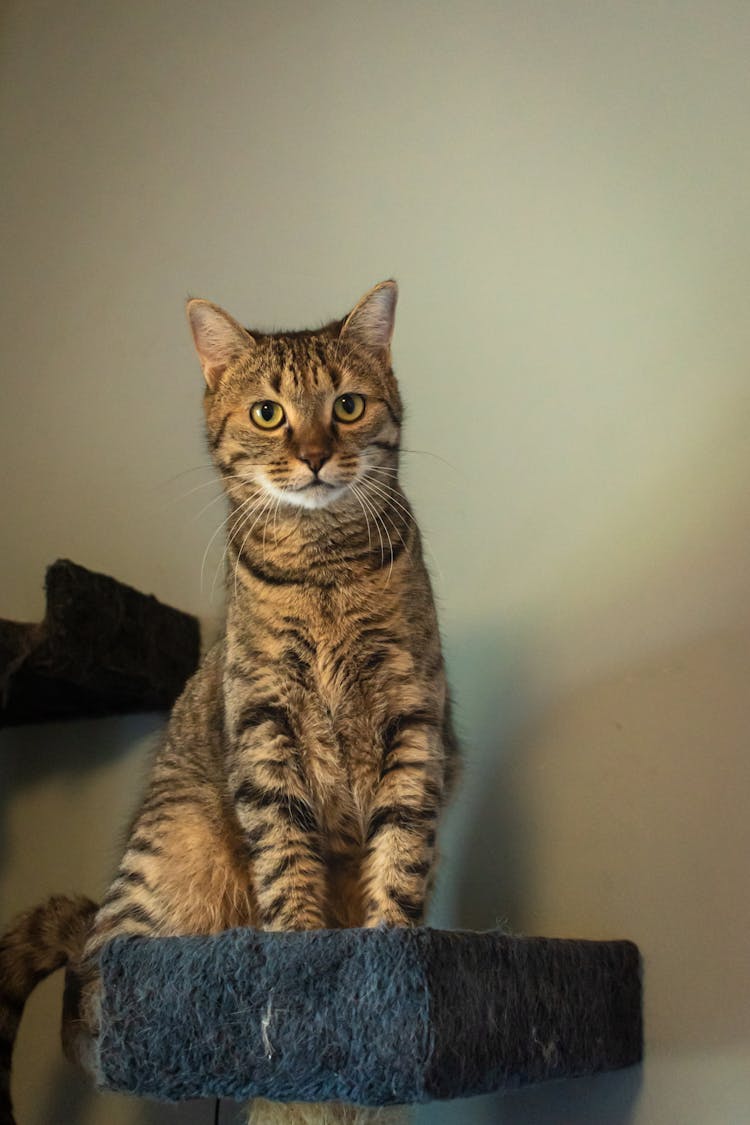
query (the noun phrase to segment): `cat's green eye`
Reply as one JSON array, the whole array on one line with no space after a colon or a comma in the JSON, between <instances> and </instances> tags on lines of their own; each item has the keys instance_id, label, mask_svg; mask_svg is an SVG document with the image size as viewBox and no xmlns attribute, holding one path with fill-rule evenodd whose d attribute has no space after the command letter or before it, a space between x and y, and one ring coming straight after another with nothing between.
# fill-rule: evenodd
<instances>
[{"instance_id":1,"label":"cat's green eye","mask_svg":"<svg viewBox=\"0 0 750 1125\"><path fill-rule=\"evenodd\" d=\"M366 400L362 395L355 393L346 393L335 399L333 406L333 413L336 420L343 422L353 422L361 418L364 412Z\"/></svg>"},{"instance_id":2,"label":"cat's green eye","mask_svg":"<svg viewBox=\"0 0 750 1125\"><path fill-rule=\"evenodd\" d=\"M277 429L285 420L285 414L282 406L278 403L268 400L263 400L252 405L250 409L250 417L255 425L264 430L270 430Z\"/></svg>"}]
</instances>

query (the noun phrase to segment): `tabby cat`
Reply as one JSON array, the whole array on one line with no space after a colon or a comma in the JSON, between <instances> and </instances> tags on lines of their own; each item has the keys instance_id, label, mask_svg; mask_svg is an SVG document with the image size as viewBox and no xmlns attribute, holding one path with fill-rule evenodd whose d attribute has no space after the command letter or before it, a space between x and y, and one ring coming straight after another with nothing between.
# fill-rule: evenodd
<instances>
[{"instance_id":1,"label":"tabby cat","mask_svg":"<svg viewBox=\"0 0 750 1125\"><path fill-rule=\"evenodd\" d=\"M0 943L0 1067L0 1123L12 1123L8 1079L11 1050L24 1002L37 980L65 962L71 966L63 1037L66 1053L96 1077L90 1046L96 1034L97 953L115 935L186 935L251 925L273 930L421 923L434 866L437 818L456 774L457 758L434 603L413 515L398 480L402 404L389 357L398 287L388 280L370 290L345 318L315 330L271 334L247 331L218 306L199 298L188 301L188 317L206 382L205 410L209 448L228 495L228 606L224 637L211 649L177 701L114 880L99 909L86 900L58 896L17 919Z\"/></svg>"}]
</instances>

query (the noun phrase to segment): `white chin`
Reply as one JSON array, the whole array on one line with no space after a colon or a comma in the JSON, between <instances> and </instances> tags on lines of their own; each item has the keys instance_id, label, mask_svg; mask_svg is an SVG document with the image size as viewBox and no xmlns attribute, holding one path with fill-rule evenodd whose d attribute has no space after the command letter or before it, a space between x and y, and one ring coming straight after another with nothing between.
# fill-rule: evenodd
<instances>
[{"instance_id":1,"label":"white chin","mask_svg":"<svg viewBox=\"0 0 750 1125\"><path fill-rule=\"evenodd\" d=\"M280 489L269 482L264 485L269 492L284 503L294 507L309 509L320 509L328 506L337 499L341 497L346 490L346 486L333 486L322 484L315 484L302 489Z\"/></svg>"}]
</instances>

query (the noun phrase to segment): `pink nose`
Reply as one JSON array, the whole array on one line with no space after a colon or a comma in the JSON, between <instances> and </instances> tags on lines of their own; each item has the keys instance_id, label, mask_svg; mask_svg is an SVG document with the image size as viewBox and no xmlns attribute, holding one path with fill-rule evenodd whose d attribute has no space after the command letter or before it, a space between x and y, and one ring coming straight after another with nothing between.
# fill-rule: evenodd
<instances>
[{"instance_id":1,"label":"pink nose","mask_svg":"<svg viewBox=\"0 0 750 1125\"><path fill-rule=\"evenodd\" d=\"M329 458L328 452L321 449L302 449L298 455L300 460L308 466L315 474L319 473L321 468Z\"/></svg>"}]
</instances>

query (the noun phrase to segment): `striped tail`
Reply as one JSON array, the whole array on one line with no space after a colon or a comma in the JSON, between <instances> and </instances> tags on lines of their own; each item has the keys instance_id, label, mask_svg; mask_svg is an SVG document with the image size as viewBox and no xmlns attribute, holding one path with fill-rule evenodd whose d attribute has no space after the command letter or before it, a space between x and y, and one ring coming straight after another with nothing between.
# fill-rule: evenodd
<instances>
[{"instance_id":1,"label":"striped tail","mask_svg":"<svg viewBox=\"0 0 750 1125\"><path fill-rule=\"evenodd\" d=\"M84 896L56 895L16 918L0 938L0 1125L15 1125L10 1094L10 1072L13 1047L25 1003L37 983L57 969L80 957L97 906Z\"/></svg>"}]
</instances>

